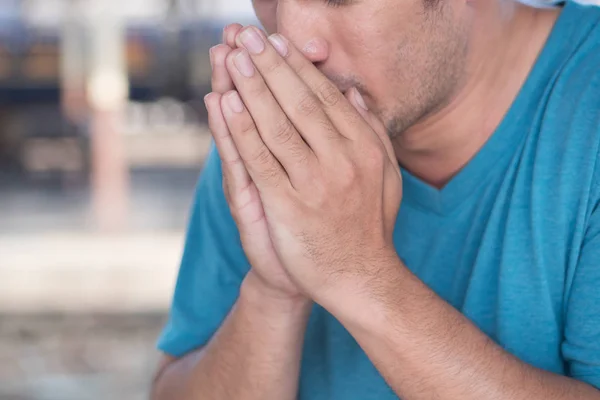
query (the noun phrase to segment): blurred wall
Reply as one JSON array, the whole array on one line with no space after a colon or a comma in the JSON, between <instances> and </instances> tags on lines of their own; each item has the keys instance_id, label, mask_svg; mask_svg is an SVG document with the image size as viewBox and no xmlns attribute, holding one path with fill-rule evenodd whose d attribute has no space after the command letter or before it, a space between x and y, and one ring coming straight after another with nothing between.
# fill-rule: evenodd
<instances>
[{"instance_id":1,"label":"blurred wall","mask_svg":"<svg viewBox=\"0 0 600 400\"><path fill-rule=\"evenodd\" d=\"M145 399L158 355L153 345L165 320L174 284L194 190L210 141L202 99L209 89L210 69L207 49L221 40L222 28L230 22L254 23L249 0L229 1L153 0L0 0L0 400L54 400Z\"/></svg>"}]
</instances>

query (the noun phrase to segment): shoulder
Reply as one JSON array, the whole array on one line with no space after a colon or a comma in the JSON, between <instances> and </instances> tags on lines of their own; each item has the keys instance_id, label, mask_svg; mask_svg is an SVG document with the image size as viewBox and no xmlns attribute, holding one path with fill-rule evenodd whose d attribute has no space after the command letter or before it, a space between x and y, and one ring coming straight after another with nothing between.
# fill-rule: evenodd
<instances>
[{"instance_id":1,"label":"shoulder","mask_svg":"<svg viewBox=\"0 0 600 400\"><path fill-rule=\"evenodd\" d=\"M600 142L600 7L569 3L563 12L567 14L562 21L557 22L563 28L560 32L562 48L556 50L561 59L553 65L554 69L551 73L553 77L548 88L548 96L544 114L547 120L552 122L552 127L567 143L571 139L578 143L587 145L588 150L593 150Z\"/></svg>"},{"instance_id":2,"label":"shoulder","mask_svg":"<svg viewBox=\"0 0 600 400\"><path fill-rule=\"evenodd\" d=\"M600 93L597 86L600 82L600 6L583 5L570 2L563 11L564 15L560 17L556 24L561 26L559 32L554 33L561 37L560 49L556 50L564 58L556 71L556 83L554 92L563 95L570 95L580 97L584 96L586 100L598 100ZM599 104L584 104L590 106Z\"/></svg>"},{"instance_id":3,"label":"shoulder","mask_svg":"<svg viewBox=\"0 0 600 400\"><path fill-rule=\"evenodd\" d=\"M552 58L551 65L546 66L550 78L544 88L545 93L541 98L541 102L536 109L540 116L536 144L537 149L547 162L543 162L556 185L562 185L579 198L586 196L593 200L598 198L597 182L600 181L600 7L571 4L566 10L569 14L560 24L559 40L554 41L556 58Z\"/></svg>"}]
</instances>

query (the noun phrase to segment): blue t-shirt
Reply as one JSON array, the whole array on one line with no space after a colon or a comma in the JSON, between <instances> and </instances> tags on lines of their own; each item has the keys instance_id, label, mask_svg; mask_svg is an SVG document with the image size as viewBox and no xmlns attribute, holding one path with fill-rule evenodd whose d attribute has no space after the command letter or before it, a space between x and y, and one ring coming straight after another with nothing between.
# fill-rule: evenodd
<instances>
[{"instance_id":1,"label":"blue t-shirt","mask_svg":"<svg viewBox=\"0 0 600 400\"><path fill-rule=\"evenodd\" d=\"M521 92L496 132L468 165L442 190L434 189L403 170L404 196L395 230L396 251L409 268L435 292L474 322L479 328L508 351L531 365L600 386L600 8L567 3ZM220 162L213 148L200 179L170 317L158 344L161 350L176 357L205 344L221 324L238 296L240 285L249 267L223 193ZM307 329L301 370L299 400L397 399L360 347L342 325L321 307L315 305Z\"/></svg>"}]
</instances>

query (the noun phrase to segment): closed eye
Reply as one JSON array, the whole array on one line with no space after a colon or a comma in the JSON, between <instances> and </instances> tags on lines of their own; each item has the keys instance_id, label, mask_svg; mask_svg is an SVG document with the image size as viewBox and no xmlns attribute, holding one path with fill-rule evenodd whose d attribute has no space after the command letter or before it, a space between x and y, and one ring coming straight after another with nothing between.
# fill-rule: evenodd
<instances>
[{"instance_id":1,"label":"closed eye","mask_svg":"<svg viewBox=\"0 0 600 400\"><path fill-rule=\"evenodd\" d=\"M342 6L350 2L350 0L325 0L327 5L333 7L337 7Z\"/></svg>"}]
</instances>

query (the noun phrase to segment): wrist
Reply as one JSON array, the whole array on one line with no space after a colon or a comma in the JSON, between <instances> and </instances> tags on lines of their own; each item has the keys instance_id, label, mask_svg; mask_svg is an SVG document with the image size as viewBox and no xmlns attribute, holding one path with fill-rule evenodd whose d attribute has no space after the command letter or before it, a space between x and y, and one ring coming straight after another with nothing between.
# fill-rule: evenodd
<instances>
[{"instance_id":1,"label":"wrist","mask_svg":"<svg viewBox=\"0 0 600 400\"><path fill-rule=\"evenodd\" d=\"M403 289L403 282L410 273L395 252L393 256L386 254L371 261L371 271L378 271L374 273L357 275L345 282L341 281L339 285L331 289L324 300L318 302L333 315L349 330L363 330L370 331L377 330L383 326L387 326L391 313L395 313L400 298L399 294Z\"/></svg>"},{"instance_id":2,"label":"wrist","mask_svg":"<svg viewBox=\"0 0 600 400\"><path fill-rule=\"evenodd\" d=\"M240 291L240 300L243 302L268 313L284 313L287 315L304 315L309 313L313 303L310 299L303 295L286 293L285 291L276 289L264 284L262 280L251 271L250 271L242 283Z\"/></svg>"}]
</instances>

